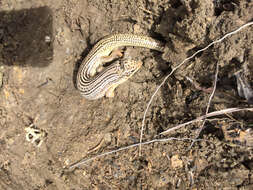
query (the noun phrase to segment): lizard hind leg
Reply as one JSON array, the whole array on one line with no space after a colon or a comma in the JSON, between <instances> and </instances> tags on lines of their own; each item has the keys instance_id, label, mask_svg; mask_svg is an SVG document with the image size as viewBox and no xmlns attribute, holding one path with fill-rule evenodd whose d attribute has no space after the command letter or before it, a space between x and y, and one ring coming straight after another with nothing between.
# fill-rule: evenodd
<instances>
[{"instance_id":1,"label":"lizard hind leg","mask_svg":"<svg viewBox=\"0 0 253 190\"><path fill-rule=\"evenodd\" d=\"M101 57L101 62L103 63L107 63L113 61L115 59L123 56L123 50L121 49L115 49L109 54L111 55Z\"/></svg>"},{"instance_id":2,"label":"lizard hind leg","mask_svg":"<svg viewBox=\"0 0 253 190\"><path fill-rule=\"evenodd\" d=\"M115 85L113 85L106 91L105 96L108 98L113 98L115 95L114 91L117 86Z\"/></svg>"},{"instance_id":3,"label":"lizard hind leg","mask_svg":"<svg viewBox=\"0 0 253 190\"><path fill-rule=\"evenodd\" d=\"M114 91L118 86L120 83L115 83L117 84L114 84L106 91L105 96L109 98L113 98L115 96L115 92Z\"/></svg>"},{"instance_id":4,"label":"lizard hind leg","mask_svg":"<svg viewBox=\"0 0 253 190\"><path fill-rule=\"evenodd\" d=\"M106 67L105 64L106 63L110 62L116 59L117 58L122 57L123 55L123 50L119 49L114 49L116 50L113 50L109 56L105 56L101 57L101 60L102 64L100 65L95 69L94 68L93 76L97 73L99 73Z\"/></svg>"}]
</instances>

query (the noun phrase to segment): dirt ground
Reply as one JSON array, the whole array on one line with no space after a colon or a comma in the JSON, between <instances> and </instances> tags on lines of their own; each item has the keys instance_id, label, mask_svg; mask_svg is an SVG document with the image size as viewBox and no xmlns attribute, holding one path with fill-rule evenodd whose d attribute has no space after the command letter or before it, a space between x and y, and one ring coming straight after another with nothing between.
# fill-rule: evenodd
<instances>
[{"instance_id":1,"label":"dirt ground","mask_svg":"<svg viewBox=\"0 0 253 190\"><path fill-rule=\"evenodd\" d=\"M22 190L59 189L73 190L88 189L253 189L253 138L252 134L253 120L253 113L245 111L213 117L206 120L205 127L199 138L204 139L191 146L191 141L176 140L143 145L141 155L137 147L104 156L70 170L69 166L81 160L139 142L143 115L147 104L155 90L169 72L184 59L214 40L248 22L253 20L253 2L249 0L214 0L210 1L196 0L179 1L175 0L124 0L0 0L0 189ZM210 107L209 112L235 107L251 108L251 97L240 92L247 87L239 85L237 73L241 71L244 77L240 79L253 87L253 25L214 45L185 64L172 75L158 93L147 114L144 131L143 142L157 138L195 138L202 123L198 122L163 136L156 136L162 132L177 125L194 119L205 114L208 101L214 82L216 66L219 63L219 70L217 88ZM116 89L114 99L103 98L93 101L84 100L75 87L75 80L77 68L87 53L98 40L105 36L114 33L133 33L151 36L166 43L165 53L161 53L143 48L133 48L144 65L133 77Z\"/></svg>"}]
</instances>

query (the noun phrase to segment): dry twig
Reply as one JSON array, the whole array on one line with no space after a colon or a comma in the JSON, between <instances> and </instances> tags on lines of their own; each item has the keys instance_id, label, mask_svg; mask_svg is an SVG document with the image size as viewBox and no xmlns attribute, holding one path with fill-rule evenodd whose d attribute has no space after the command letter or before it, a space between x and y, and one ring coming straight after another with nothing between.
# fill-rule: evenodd
<instances>
[{"instance_id":1,"label":"dry twig","mask_svg":"<svg viewBox=\"0 0 253 190\"><path fill-rule=\"evenodd\" d=\"M164 135L168 134L168 133L179 129L187 125L198 122L207 118L220 115L227 114L235 112L244 111L249 111L253 112L253 108L230 108L222 110L218 111L215 111L199 117L195 119L185 123L181 124L178 125L163 132L158 135Z\"/></svg>"},{"instance_id":2,"label":"dry twig","mask_svg":"<svg viewBox=\"0 0 253 190\"><path fill-rule=\"evenodd\" d=\"M217 62L216 70L215 74L215 78L213 90L209 98L209 100L207 106L205 115L207 115L208 114L212 99L215 93L216 88L217 84L219 69L219 63ZM196 140L197 139L204 128L205 122L206 122L206 118L204 118L203 122L196 136ZM192 145L188 148L191 148L195 142L193 141L191 144Z\"/></svg>"},{"instance_id":3,"label":"dry twig","mask_svg":"<svg viewBox=\"0 0 253 190\"><path fill-rule=\"evenodd\" d=\"M68 167L69 170L73 169L94 160L101 157L106 156L110 154L116 153L121 151L136 147L140 145L140 143L138 143L136 144L135 144L124 147L111 151L103 153L88 159L84 159L73 164ZM143 145L147 145L152 143L159 142L159 143L164 142L175 140L182 141L200 141L203 139L197 139L185 138L181 138L169 137L171 138L158 139L154 139L146 142L142 142L141 144Z\"/></svg>"}]
</instances>

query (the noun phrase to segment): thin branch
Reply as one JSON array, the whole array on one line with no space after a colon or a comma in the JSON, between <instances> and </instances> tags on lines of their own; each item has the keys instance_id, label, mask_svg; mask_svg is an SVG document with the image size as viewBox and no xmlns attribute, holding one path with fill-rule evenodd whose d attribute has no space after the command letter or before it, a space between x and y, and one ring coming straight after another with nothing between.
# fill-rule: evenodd
<instances>
[{"instance_id":1,"label":"thin branch","mask_svg":"<svg viewBox=\"0 0 253 190\"><path fill-rule=\"evenodd\" d=\"M211 112L205 115L199 117L195 119L182 124L180 124L161 133L158 135L165 135L171 132L179 129L187 125L198 122L207 118L215 116L227 114L235 112L244 111L249 111L253 112L253 108L230 108L226 109L218 111Z\"/></svg>"},{"instance_id":2,"label":"thin branch","mask_svg":"<svg viewBox=\"0 0 253 190\"><path fill-rule=\"evenodd\" d=\"M103 153L88 159L84 159L80 161L69 166L68 169L70 170L74 168L79 167L82 165L94 160L101 157L106 156L110 154L116 153L121 151L126 150L131 148L136 147L140 145L140 143L135 144L124 147L111 151ZM197 139L185 138L181 138L169 137L171 138L158 139L154 139L146 142L143 142L141 143L142 145L146 145L157 142L165 142L174 140L183 141L200 141L203 139Z\"/></svg>"},{"instance_id":3,"label":"thin branch","mask_svg":"<svg viewBox=\"0 0 253 190\"><path fill-rule=\"evenodd\" d=\"M213 90L209 98L209 100L207 106L205 115L207 115L208 114L211 103L212 100L215 93L217 84L219 69L219 62L217 62L215 76L214 85ZM206 122L206 118L204 118L203 122L195 138L196 139L197 139L204 128L204 126ZM191 148L193 146L195 142L193 141L190 146L189 148Z\"/></svg>"},{"instance_id":4,"label":"thin branch","mask_svg":"<svg viewBox=\"0 0 253 190\"><path fill-rule=\"evenodd\" d=\"M171 75L186 62L191 59L195 57L199 53L204 51L213 45L217 43L221 42L226 38L234 34L235 34L244 28L249 26L252 25L253 25L253 21L248 23L247 23L241 26L237 29L231 32L226 34L222 37L219 39L212 42L208 45L202 49L201 49L196 52L191 56L187 58L184 60L174 68L172 70L164 79L160 85L157 88L151 97L149 102L148 103L146 108L144 114L142 122L141 132L140 139L139 154L141 154L141 148L143 135L143 131L144 129L147 112L150 107L151 103L152 103L154 98L159 90L164 84Z\"/></svg>"}]
</instances>

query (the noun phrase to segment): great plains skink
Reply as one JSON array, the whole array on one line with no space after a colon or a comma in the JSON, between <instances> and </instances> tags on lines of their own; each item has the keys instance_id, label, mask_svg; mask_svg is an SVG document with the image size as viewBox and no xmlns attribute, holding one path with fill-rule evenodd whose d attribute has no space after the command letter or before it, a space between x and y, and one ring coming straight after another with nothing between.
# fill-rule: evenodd
<instances>
[{"instance_id":1,"label":"great plains skink","mask_svg":"<svg viewBox=\"0 0 253 190\"><path fill-rule=\"evenodd\" d=\"M121 64L117 62L113 63L105 68L100 72L96 75L96 70L104 63L109 62L122 55L118 48L124 46L134 46L147 48L156 50L162 52L164 48L164 44L161 42L150 37L140 35L128 34L116 34L106 37L98 42L92 49L85 58L80 67L78 71L76 83L77 87L81 94L83 96L87 99L92 100L100 98L104 96L112 97L114 89L129 78L140 68L142 64L140 61L128 60L127 59L123 60Z\"/></svg>"}]
</instances>

